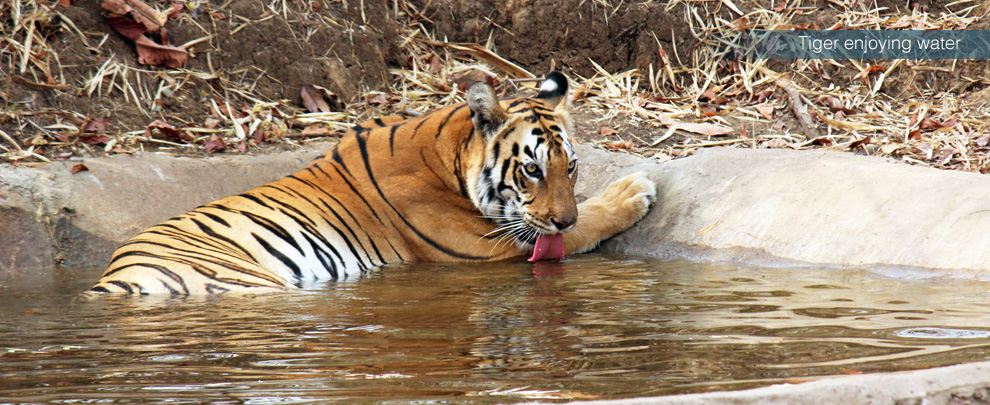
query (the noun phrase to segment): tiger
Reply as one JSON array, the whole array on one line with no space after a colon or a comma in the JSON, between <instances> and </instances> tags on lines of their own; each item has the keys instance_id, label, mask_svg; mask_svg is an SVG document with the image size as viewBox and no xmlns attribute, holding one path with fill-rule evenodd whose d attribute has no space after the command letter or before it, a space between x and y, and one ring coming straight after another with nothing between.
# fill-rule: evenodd
<instances>
[{"instance_id":1,"label":"tiger","mask_svg":"<svg viewBox=\"0 0 990 405\"><path fill-rule=\"evenodd\" d=\"M465 92L465 101L409 118L390 116L356 124L342 137L336 146L293 174L239 194L211 202L149 228L122 244L112 255L108 267L89 293L198 295L293 290L310 281L357 278L387 265L420 262L481 262L519 259L556 260L570 254L587 252L609 237L629 228L646 215L656 200L655 184L642 171L610 183L602 193L577 205L574 189L578 176L578 160L568 136L574 132L567 99L568 78L557 70L546 75L535 96L499 99L494 89L485 83L475 83Z\"/></svg>"}]
</instances>

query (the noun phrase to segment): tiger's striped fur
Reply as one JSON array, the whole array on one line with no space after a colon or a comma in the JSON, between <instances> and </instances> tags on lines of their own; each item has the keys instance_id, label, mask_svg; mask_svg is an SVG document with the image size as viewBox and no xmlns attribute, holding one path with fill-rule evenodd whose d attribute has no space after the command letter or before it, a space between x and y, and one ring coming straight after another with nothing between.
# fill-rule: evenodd
<instances>
[{"instance_id":1,"label":"tiger's striped fur","mask_svg":"<svg viewBox=\"0 0 990 405\"><path fill-rule=\"evenodd\" d=\"M387 264L422 261L459 262L503 260L522 256L532 250L536 235L563 233L566 253L590 250L602 240L624 230L645 215L655 195L653 184L640 174L617 181L601 195L577 206L573 191L577 175L577 160L567 136L573 131L566 108L567 78L555 71L549 75L537 97L499 101L489 86L476 83L468 92L467 101L409 119L389 117L357 124L335 148L294 174L237 195L212 202L150 228L123 244L113 255L110 264L92 292L199 294L292 289L302 281L352 277Z\"/></svg>"}]
</instances>

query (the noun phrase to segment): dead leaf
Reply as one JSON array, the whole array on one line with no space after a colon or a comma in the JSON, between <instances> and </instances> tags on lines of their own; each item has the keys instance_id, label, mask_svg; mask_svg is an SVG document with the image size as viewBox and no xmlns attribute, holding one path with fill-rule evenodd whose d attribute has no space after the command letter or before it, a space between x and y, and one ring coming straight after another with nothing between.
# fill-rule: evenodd
<instances>
[{"instance_id":1,"label":"dead leaf","mask_svg":"<svg viewBox=\"0 0 990 405\"><path fill-rule=\"evenodd\" d=\"M989 142L990 144L990 134L985 134L976 139L975 142L979 147L986 147Z\"/></svg>"},{"instance_id":2,"label":"dead leaf","mask_svg":"<svg viewBox=\"0 0 990 405\"><path fill-rule=\"evenodd\" d=\"M337 95L325 88L314 85L303 85L301 89L301 95L304 107L310 112L323 112L342 111L344 106L340 102Z\"/></svg>"},{"instance_id":3,"label":"dead leaf","mask_svg":"<svg viewBox=\"0 0 990 405\"><path fill-rule=\"evenodd\" d=\"M108 126L110 120L109 116L101 118L90 119L85 122L83 126L83 132L105 132Z\"/></svg>"},{"instance_id":4,"label":"dead leaf","mask_svg":"<svg viewBox=\"0 0 990 405\"><path fill-rule=\"evenodd\" d=\"M90 145L107 144L111 139L105 135L83 134L79 136L79 141L85 144Z\"/></svg>"},{"instance_id":5,"label":"dead leaf","mask_svg":"<svg viewBox=\"0 0 990 405\"><path fill-rule=\"evenodd\" d=\"M853 142L848 145L848 147L850 150L858 148L858 147L870 144L871 140L871 136L867 136L863 138Z\"/></svg>"},{"instance_id":6,"label":"dead leaf","mask_svg":"<svg viewBox=\"0 0 990 405\"><path fill-rule=\"evenodd\" d=\"M167 140L184 141L183 137L180 131L172 125L160 120L155 120L146 127L145 136L149 138L155 138Z\"/></svg>"},{"instance_id":7,"label":"dead leaf","mask_svg":"<svg viewBox=\"0 0 990 405\"><path fill-rule=\"evenodd\" d=\"M778 13L780 13L784 11L786 6L786 2L782 1L772 8L772 10Z\"/></svg>"},{"instance_id":8,"label":"dead leaf","mask_svg":"<svg viewBox=\"0 0 990 405\"><path fill-rule=\"evenodd\" d=\"M166 17L174 19L179 17L181 13L185 11L185 4L181 3L173 2L171 5L171 9Z\"/></svg>"},{"instance_id":9,"label":"dead leaf","mask_svg":"<svg viewBox=\"0 0 990 405\"><path fill-rule=\"evenodd\" d=\"M248 149L248 145L246 141L243 141L239 143L236 148L240 153L246 153Z\"/></svg>"},{"instance_id":10,"label":"dead leaf","mask_svg":"<svg viewBox=\"0 0 990 405\"><path fill-rule=\"evenodd\" d=\"M213 153L211 152L222 151L226 149L227 145L223 138L213 133L204 148L208 152Z\"/></svg>"},{"instance_id":11,"label":"dead leaf","mask_svg":"<svg viewBox=\"0 0 990 405\"><path fill-rule=\"evenodd\" d=\"M702 113L702 117L709 118L707 117L712 117L718 115L717 111L714 107L705 105L707 106L704 106L700 107L700 109Z\"/></svg>"},{"instance_id":12,"label":"dead leaf","mask_svg":"<svg viewBox=\"0 0 990 405\"><path fill-rule=\"evenodd\" d=\"M486 83L494 89L499 89L500 83L496 77L492 74L480 69L476 69L472 68L464 71L456 75L452 78L452 83L462 92L466 92L471 85L478 82Z\"/></svg>"},{"instance_id":13,"label":"dead leaf","mask_svg":"<svg viewBox=\"0 0 990 405\"><path fill-rule=\"evenodd\" d=\"M927 130L941 128L943 127L942 123L926 117L926 118L922 119L919 125L919 129L923 130Z\"/></svg>"},{"instance_id":14,"label":"dead leaf","mask_svg":"<svg viewBox=\"0 0 990 405\"><path fill-rule=\"evenodd\" d=\"M754 107L765 119L769 120L773 120L773 115L774 107L771 105L762 105Z\"/></svg>"},{"instance_id":15,"label":"dead leaf","mask_svg":"<svg viewBox=\"0 0 990 405\"><path fill-rule=\"evenodd\" d=\"M631 141L613 141L604 145L605 148L610 150L631 149L635 146Z\"/></svg>"},{"instance_id":16,"label":"dead leaf","mask_svg":"<svg viewBox=\"0 0 990 405\"><path fill-rule=\"evenodd\" d=\"M714 91L710 90L705 91L699 95L699 101L708 101L712 100L716 98L716 95Z\"/></svg>"},{"instance_id":17,"label":"dead leaf","mask_svg":"<svg viewBox=\"0 0 990 405\"><path fill-rule=\"evenodd\" d=\"M221 122L219 119L213 118L207 118L204 123L204 128L209 129L213 129L217 127Z\"/></svg>"},{"instance_id":18,"label":"dead leaf","mask_svg":"<svg viewBox=\"0 0 990 405\"><path fill-rule=\"evenodd\" d=\"M144 36L140 36L135 42L139 56L138 63L155 66L162 65L171 68L178 68L183 66L188 57L188 53L185 49L168 45L161 45L156 43Z\"/></svg>"},{"instance_id":19,"label":"dead leaf","mask_svg":"<svg viewBox=\"0 0 990 405\"><path fill-rule=\"evenodd\" d=\"M71 5L71 0L58 0L56 4L57 6L62 7L70 7Z\"/></svg>"},{"instance_id":20,"label":"dead leaf","mask_svg":"<svg viewBox=\"0 0 990 405\"><path fill-rule=\"evenodd\" d=\"M392 97L384 93L380 93L368 99L368 104L373 105L378 105L393 104L398 102L398 98Z\"/></svg>"},{"instance_id":21,"label":"dead leaf","mask_svg":"<svg viewBox=\"0 0 990 405\"><path fill-rule=\"evenodd\" d=\"M158 12L139 0L104 0L103 6L109 13L106 20L121 35L135 42L140 64L161 65L173 68L181 67L188 58L188 52L182 48L168 45L167 32L163 26L167 20L168 16ZM158 44L144 35L150 32L159 34L163 44Z\"/></svg>"},{"instance_id":22,"label":"dead leaf","mask_svg":"<svg viewBox=\"0 0 990 405\"><path fill-rule=\"evenodd\" d=\"M87 166L81 163L73 166L72 166L70 170L71 174L75 174L82 171L87 171L89 170Z\"/></svg>"},{"instance_id":23,"label":"dead leaf","mask_svg":"<svg viewBox=\"0 0 990 405\"><path fill-rule=\"evenodd\" d=\"M824 95L818 98L817 102L827 107L834 113L840 111L847 115L856 114L856 111L845 107L836 97L829 95Z\"/></svg>"},{"instance_id":24,"label":"dead leaf","mask_svg":"<svg viewBox=\"0 0 990 405\"><path fill-rule=\"evenodd\" d=\"M434 75L438 75L442 68L443 64L439 56L432 52L428 58L427 57L427 61L429 68L429 72Z\"/></svg>"},{"instance_id":25,"label":"dead leaf","mask_svg":"<svg viewBox=\"0 0 990 405\"><path fill-rule=\"evenodd\" d=\"M755 96L755 103L760 103L764 102L767 98L773 94L775 92L771 89L767 89L759 93Z\"/></svg>"},{"instance_id":26,"label":"dead leaf","mask_svg":"<svg viewBox=\"0 0 990 405\"><path fill-rule=\"evenodd\" d=\"M860 371L855 370L851 369L842 369L841 372L845 374L855 375L862 374L862 372Z\"/></svg>"},{"instance_id":27,"label":"dead leaf","mask_svg":"<svg viewBox=\"0 0 990 405\"><path fill-rule=\"evenodd\" d=\"M318 136L329 135L330 130L327 126L320 124L314 124L304 128L301 132L302 135L307 136Z\"/></svg>"},{"instance_id":28,"label":"dead leaf","mask_svg":"<svg viewBox=\"0 0 990 405\"><path fill-rule=\"evenodd\" d=\"M160 31L163 27L167 20L168 16L159 12L141 0L103 0L101 7L110 13L115 17L123 17L130 14L134 21L142 25L146 30L141 33L148 32L156 33Z\"/></svg>"},{"instance_id":29,"label":"dead leaf","mask_svg":"<svg viewBox=\"0 0 990 405\"><path fill-rule=\"evenodd\" d=\"M303 106L310 112L331 112L329 106L320 93L310 85L303 85L301 89L301 97L303 102Z\"/></svg>"},{"instance_id":30,"label":"dead leaf","mask_svg":"<svg viewBox=\"0 0 990 405\"><path fill-rule=\"evenodd\" d=\"M600 136L605 137L618 134L619 132L611 128L605 126L601 126L598 131Z\"/></svg>"}]
</instances>

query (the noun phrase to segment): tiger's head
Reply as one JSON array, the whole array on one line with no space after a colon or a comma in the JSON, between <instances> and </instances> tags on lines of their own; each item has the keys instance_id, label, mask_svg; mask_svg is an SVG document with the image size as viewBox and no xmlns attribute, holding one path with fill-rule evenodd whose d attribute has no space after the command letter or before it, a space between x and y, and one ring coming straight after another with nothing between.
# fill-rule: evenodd
<instances>
[{"instance_id":1,"label":"tiger's head","mask_svg":"<svg viewBox=\"0 0 990 405\"><path fill-rule=\"evenodd\" d=\"M550 72L535 97L499 101L493 89L484 83L475 84L467 91L467 103L470 108L476 136L482 136L485 141L485 152L471 189L471 199L484 216L500 225L494 234L501 240L506 239L514 241L522 249L539 248L544 240L554 240L563 256L562 234L572 229L579 218L574 190L578 172L577 159L568 136L572 129L566 97L568 89L568 79L560 72Z\"/></svg>"}]
</instances>

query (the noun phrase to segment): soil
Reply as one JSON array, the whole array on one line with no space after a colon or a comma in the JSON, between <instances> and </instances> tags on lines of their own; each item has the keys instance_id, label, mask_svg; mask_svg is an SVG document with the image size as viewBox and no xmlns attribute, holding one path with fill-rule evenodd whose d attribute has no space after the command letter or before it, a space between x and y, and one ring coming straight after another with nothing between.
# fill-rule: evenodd
<instances>
[{"instance_id":1,"label":"soil","mask_svg":"<svg viewBox=\"0 0 990 405\"><path fill-rule=\"evenodd\" d=\"M663 65L659 49L663 49L677 69L689 69L698 61L687 60L698 45L691 31L700 29L694 21L719 19L740 24L739 15L720 2L692 2L698 16L689 16L685 7L670 7L670 2L615 2L604 0L348 0L283 1L233 0L224 3L192 2L166 24L170 44L189 44L190 58L182 69L138 65L133 42L121 36L108 24L98 0L63 0L37 28L46 47L32 55L41 62L20 70L21 54L15 46L0 49L0 128L24 148L49 159L120 153L178 143L194 143L198 148L179 150L202 154L211 141L208 135L192 139L163 137L164 143L125 135L143 132L152 121L160 120L180 128L205 127L210 119L225 120L224 111L247 112L262 103L277 105L269 115L282 116L305 111L299 89L305 85L323 86L343 102L335 108L373 108L368 90L390 91L390 68L405 67L412 56L403 44L410 25L452 42L492 43L496 53L534 73L558 69L587 78L596 74L595 62L608 72L660 70ZM890 73L884 89L892 99L942 92L976 93L990 83L990 62L909 61ZM592 113L576 114L585 140L602 141L598 129L605 125L621 133L614 139L646 139L659 129L617 116L602 122ZM240 147L212 148L230 153L291 146L300 140L328 133L304 133L305 126L287 121L287 129L243 141ZM832 26L843 2L817 0L798 4L802 11L790 21L811 28ZM883 0L849 4L856 9L887 7L892 15L924 11L931 13L949 12L945 4L927 0L901 1ZM856 70L825 64L813 74L793 77L800 86L826 80L841 88L860 81ZM109 116L107 127L97 132L119 140L114 145L82 133L86 122ZM733 1L743 11L772 8L776 3L766 0ZM120 74L104 76L96 87L91 80L106 67L120 66ZM0 13L0 25L13 25L13 14L6 7ZM768 67L777 71L788 71L791 61L771 61ZM168 10L172 0L147 0L157 10ZM677 87L690 87L690 75L678 74ZM664 96L682 96L675 87L658 89ZM16 148L0 138L0 156ZM793 118L781 118L772 125L794 127ZM664 144L680 143L686 136L679 132ZM79 129L68 133L57 124L71 124ZM968 29L987 29L986 22L978 21ZM38 161L30 156L21 162ZM769 124L751 130L769 129ZM0 161L11 161L10 153Z\"/></svg>"}]
</instances>

